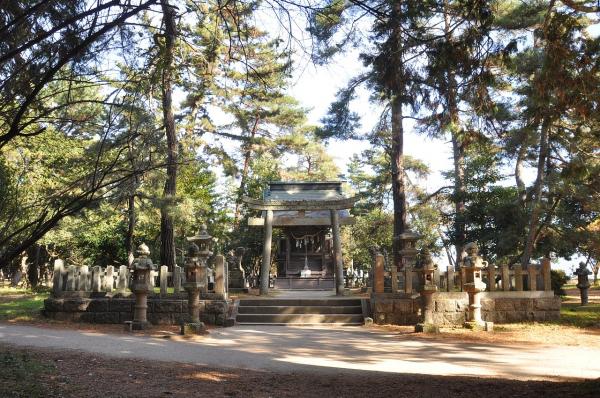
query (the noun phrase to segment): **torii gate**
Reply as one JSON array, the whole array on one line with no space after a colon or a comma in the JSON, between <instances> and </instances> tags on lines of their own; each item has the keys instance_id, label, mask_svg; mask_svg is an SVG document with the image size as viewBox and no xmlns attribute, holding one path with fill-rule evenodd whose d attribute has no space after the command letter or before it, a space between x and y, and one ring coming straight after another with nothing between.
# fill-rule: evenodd
<instances>
[{"instance_id":1,"label":"torii gate","mask_svg":"<svg viewBox=\"0 0 600 398\"><path fill-rule=\"evenodd\" d=\"M250 225L264 225L263 253L260 274L260 294L264 295L268 294L269 286L269 276L271 253L273 221L273 211L297 211L301 213L308 211L316 211L329 210L329 218L328 223L324 224L325 220L319 220L320 225L330 225L332 229L333 247L333 251L336 285L336 295L342 295L344 287L343 276L343 269L342 248L341 244L339 211L344 210L351 209L358 198L354 197L349 198L312 200L313 199L299 200L285 200L269 199L261 200L244 197L243 200L250 210L260 210L264 212L264 218L252 219L249 222Z\"/></svg>"}]
</instances>

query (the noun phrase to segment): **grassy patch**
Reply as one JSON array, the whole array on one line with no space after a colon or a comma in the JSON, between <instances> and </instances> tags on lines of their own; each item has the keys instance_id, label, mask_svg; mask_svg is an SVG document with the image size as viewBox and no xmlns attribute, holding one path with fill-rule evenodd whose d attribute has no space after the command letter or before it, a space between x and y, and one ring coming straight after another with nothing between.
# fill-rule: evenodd
<instances>
[{"instance_id":1,"label":"grassy patch","mask_svg":"<svg viewBox=\"0 0 600 398\"><path fill-rule=\"evenodd\" d=\"M591 303L585 306L581 306L579 303L562 303L561 308L561 317L558 323L564 325L579 327L589 327L597 325L600 323L600 304L596 303Z\"/></svg>"},{"instance_id":2,"label":"grassy patch","mask_svg":"<svg viewBox=\"0 0 600 398\"><path fill-rule=\"evenodd\" d=\"M51 373L55 371L53 366L30 357L26 352L8 351L0 351L0 381L0 397L40 397L57 396L56 392L52 391L43 383L39 381L43 375Z\"/></svg>"},{"instance_id":3,"label":"grassy patch","mask_svg":"<svg viewBox=\"0 0 600 398\"><path fill-rule=\"evenodd\" d=\"M32 320L40 317L40 311L43 307L43 301L48 297L49 293L45 292L33 292L28 289L2 288L0 290L0 320Z\"/></svg>"},{"instance_id":4,"label":"grassy patch","mask_svg":"<svg viewBox=\"0 0 600 398\"><path fill-rule=\"evenodd\" d=\"M174 287L167 287L167 294L174 294ZM153 291L157 294L160 294L160 287L154 287Z\"/></svg>"}]
</instances>

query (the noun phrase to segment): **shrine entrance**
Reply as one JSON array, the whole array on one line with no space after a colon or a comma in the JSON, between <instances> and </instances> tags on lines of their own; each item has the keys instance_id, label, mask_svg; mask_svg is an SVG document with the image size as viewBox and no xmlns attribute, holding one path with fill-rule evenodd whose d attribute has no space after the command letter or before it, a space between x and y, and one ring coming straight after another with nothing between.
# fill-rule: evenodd
<instances>
[{"instance_id":1,"label":"shrine entrance","mask_svg":"<svg viewBox=\"0 0 600 398\"><path fill-rule=\"evenodd\" d=\"M274 278L274 289L307 289L322 290L335 288L338 295L343 293L343 265L340 230L340 225L350 224L355 221L348 211L357 199L344 197L342 193L342 183L338 181L331 182L270 182L262 201L248 198L243 199L250 209L261 211L261 217L249 218L249 226L264 227L263 258L261 269L260 294L267 294L271 265L272 228L278 228L282 232L274 259L276 263L276 274Z\"/></svg>"}]
</instances>

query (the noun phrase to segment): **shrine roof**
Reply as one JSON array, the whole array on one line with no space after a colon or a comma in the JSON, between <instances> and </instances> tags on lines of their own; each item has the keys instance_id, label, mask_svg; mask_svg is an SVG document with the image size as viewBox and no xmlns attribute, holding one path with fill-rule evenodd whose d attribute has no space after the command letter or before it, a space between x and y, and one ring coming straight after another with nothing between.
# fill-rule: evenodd
<instances>
[{"instance_id":1,"label":"shrine roof","mask_svg":"<svg viewBox=\"0 0 600 398\"><path fill-rule=\"evenodd\" d=\"M342 181L326 181L324 182L270 182L268 188L264 193L264 200L293 201L310 201L337 200L346 198L342 193Z\"/></svg>"}]
</instances>

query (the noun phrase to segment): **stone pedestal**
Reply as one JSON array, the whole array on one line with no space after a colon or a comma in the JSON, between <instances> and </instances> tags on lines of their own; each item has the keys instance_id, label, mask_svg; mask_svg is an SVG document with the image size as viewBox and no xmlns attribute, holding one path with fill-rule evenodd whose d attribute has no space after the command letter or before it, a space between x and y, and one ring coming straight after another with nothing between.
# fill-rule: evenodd
<instances>
[{"instance_id":1,"label":"stone pedestal","mask_svg":"<svg viewBox=\"0 0 600 398\"><path fill-rule=\"evenodd\" d=\"M131 324L132 330L142 330L148 328L147 313L147 297L149 292L148 285L148 279L150 276L150 270L134 270L134 279L132 289L135 295L134 313L132 325Z\"/></svg>"},{"instance_id":2,"label":"stone pedestal","mask_svg":"<svg viewBox=\"0 0 600 398\"><path fill-rule=\"evenodd\" d=\"M421 271L423 275L423 285L420 291L420 293L422 300L422 306L423 322L415 327L415 331L426 332L439 332L439 326L434 324L433 315L433 301L432 296L438 289L435 283L435 273L436 267L431 258L429 253L426 249L423 254L424 259L421 265Z\"/></svg>"},{"instance_id":3,"label":"stone pedestal","mask_svg":"<svg viewBox=\"0 0 600 398\"><path fill-rule=\"evenodd\" d=\"M142 243L137 250L138 257L134 259L131 265L133 272L133 280L131 289L135 295L135 299L133 319L130 325L131 330L143 330L149 326L147 319L147 297L150 290L150 285L149 280L151 276L151 272L156 268L149 257L150 253L149 249L146 245Z\"/></svg>"},{"instance_id":4,"label":"stone pedestal","mask_svg":"<svg viewBox=\"0 0 600 398\"><path fill-rule=\"evenodd\" d=\"M486 289L486 285L482 279L482 269L488 265L478 254L478 248L476 243L470 243L465 246L468 255L463 259L461 270L465 273L465 282L463 286L464 290L468 293L469 299L469 316L468 321L464 325L468 328L485 328L485 323L481 316L481 297L480 293Z\"/></svg>"},{"instance_id":5,"label":"stone pedestal","mask_svg":"<svg viewBox=\"0 0 600 398\"><path fill-rule=\"evenodd\" d=\"M399 235L397 238L401 247L400 254L402 258L402 262L405 278L405 293L409 294L413 292L412 279L412 271L415 265L417 252L416 247L416 243L421 237L417 234L409 230Z\"/></svg>"},{"instance_id":6,"label":"stone pedestal","mask_svg":"<svg viewBox=\"0 0 600 398\"><path fill-rule=\"evenodd\" d=\"M184 289L188 292L188 322L182 322L180 332L182 335L203 333L206 329L200 319L200 303L199 301L200 291L206 289L208 284L207 277L207 263L208 259L212 254L209 249L210 242L212 238L207 232L205 225L202 225L200 232L196 235L187 239L190 243L188 247L187 258L184 265L186 281L183 285ZM218 260L221 264L220 268L222 269L223 256L219 256Z\"/></svg>"}]
</instances>

